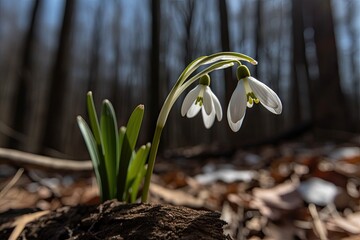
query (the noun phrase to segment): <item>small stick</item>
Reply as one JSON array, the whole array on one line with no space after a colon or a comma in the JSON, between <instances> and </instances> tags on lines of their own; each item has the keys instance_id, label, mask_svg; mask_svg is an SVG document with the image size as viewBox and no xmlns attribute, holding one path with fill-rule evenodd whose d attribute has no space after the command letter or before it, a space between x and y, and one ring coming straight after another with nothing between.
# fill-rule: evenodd
<instances>
[{"instance_id":1,"label":"small stick","mask_svg":"<svg viewBox=\"0 0 360 240\"><path fill-rule=\"evenodd\" d=\"M5 196L8 191L13 187L20 178L22 175L24 171L24 169L22 168L20 168L13 177L7 185L1 190L0 195L0 199L4 196Z\"/></svg>"},{"instance_id":2,"label":"small stick","mask_svg":"<svg viewBox=\"0 0 360 240\"><path fill-rule=\"evenodd\" d=\"M89 172L93 170L92 162L89 160L81 161L83 160L71 160L55 158L44 156L23 152L17 150L4 148L0 148L0 163L8 163L14 165L26 166L39 169L43 169L55 171L84 171Z\"/></svg>"},{"instance_id":3,"label":"small stick","mask_svg":"<svg viewBox=\"0 0 360 240\"><path fill-rule=\"evenodd\" d=\"M309 207L309 211L313 219L314 229L318 234L320 239L323 240L327 240L327 231L324 225L324 224L320 218L318 213L316 209L316 206L312 203L310 203L308 209Z\"/></svg>"},{"instance_id":4,"label":"small stick","mask_svg":"<svg viewBox=\"0 0 360 240\"><path fill-rule=\"evenodd\" d=\"M9 238L9 240L16 240L21 234L27 224L38 219L43 216L49 213L51 211L47 210L42 211L29 214L26 214L20 217L13 223L13 227L15 227Z\"/></svg>"}]
</instances>

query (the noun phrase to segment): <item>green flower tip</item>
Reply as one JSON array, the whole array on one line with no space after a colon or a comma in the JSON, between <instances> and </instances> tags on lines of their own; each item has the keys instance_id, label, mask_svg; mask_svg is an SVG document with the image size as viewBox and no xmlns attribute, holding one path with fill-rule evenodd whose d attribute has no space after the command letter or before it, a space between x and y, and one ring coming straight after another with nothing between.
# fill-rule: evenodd
<instances>
[{"instance_id":1,"label":"green flower tip","mask_svg":"<svg viewBox=\"0 0 360 240\"><path fill-rule=\"evenodd\" d=\"M237 78L238 80L243 79L250 76L250 72L248 68L244 65L240 65L237 69L236 76L237 74Z\"/></svg>"},{"instance_id":2,"label":"green flower tip","mask_svg":"<svg viewBox=\"0 0 360 240\"><path fill-rule=\"evenodd\" d=\"M257 65L259 63L255 60L252 60L250 63L253 65Z\"/></svg>"},{"instance_id":3,"label":"green flower tip","mask_svg":"<svg viewBox=\"0 0 360 240\"><path fill-rule=\"evenodd\" d=\"M142 110L144 110L144 106L145 105L142 104L138 105L138 109L139 108Z\"/></svg>"},{"instance_id":4,"label":"green flower tip","mask_svg":"<svg viewBox=\"0 0 360 240\"><path fill-rule=\"evenodd\" d=\"M200 77L199 83L203 85L208 86L210 85L210 78L208 74L204 74L204 75Z\"/></svg>"}]
</instances>

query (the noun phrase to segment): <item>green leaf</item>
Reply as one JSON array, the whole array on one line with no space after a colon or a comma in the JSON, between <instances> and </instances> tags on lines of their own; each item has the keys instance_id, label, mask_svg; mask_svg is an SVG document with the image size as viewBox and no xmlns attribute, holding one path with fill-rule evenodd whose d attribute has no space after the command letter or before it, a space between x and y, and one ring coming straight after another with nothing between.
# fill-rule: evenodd
<instances>
[{"instance_id":1,"label":"green leaf","mask_svg":"<svg viewBox=\"0 0 360 240\"><path fill-rule=\"evenodd\" d=\"M87 94L87 105L88 113L90 121L90 125L92 130L97 144L100 145L101 143L100 130L99 123L97 115L96 110L93 99L92 93L90 90Z\"/></svg>"},{"instance_id":2,"label":"green leaf","mask_svg":"<svg viewBox=\"0 0 360 240\"><path fill-rule=\"evenodd\" d=\"M144 157L145 162L141 165L139 170L133 183L132 184L131 188L130 201L131 203L135 202L138 194L138 190L141 183L145 176L147 170L147 166L145 164L146 160L148 157L149 152L151 145L149 142L146 146Z\"/></svg>"},{"instance_id":3,"label":"green leaf","mask_svg":"<svg viewBox=\"0 0 360 240\"><path fill-rule=\"evenodd\" d=\"M108 199L108 191L107 187L108 187L106 172L104 166L103 160L102 159L102 155L98 150L98 146L91 131L89 127L85 121L81 116L78 116L77 119L78 125L79 127L85 142L91 158L93 164L94 170L100 191L100 195L102 200L103 201Z\"/></svg>"},{"instance_id":4,"label":"green leaf","mask_svg":"<svg viewBox=\"0 0 360 240\"><path fill-rule=\"evenodd\" d=\"M146 145L141 146L132 159L129 165L128 173L126 183L126 191L127 191L131 188L134 181L137 176L137 175L145 164L146 162L150 147L150 143L149 143Z\"/></svg>"},{"instance_id":5,"label":"green leaf","mask_svg":"<svg viewBox=\"0 0 360 240\"><path fill-rule=\"evenodd\" d=\"M121 149L119 172L117 180L118 185L118 189L117 195L118 199L123 199L125 191L126 186L126 182L129 164L131 158L136 144L142 121L144 113L144 105L140 105L135 108L128 121L126 128L126 130Z\"/></svg>"},{"instance_id":6,"label":"green leaf","mask_svg":"<svg viewBox=\"0 0 360 240\"><path fill-rule=\"evenodd\" d=\"M140 129L142 123L144 112L144 105L140 105L135 108L128 121L126 129L126 134L128 138L130 147L134 150L137 140Z\"/></svg>"},{"instance_id":7,"label":"green leaf","mask_svg":"<svg viewBox=\"0 0 360 240\"><path fill-rule=\"evenodd\" d=\"M120 157L122 153L122 148L125 135L126 131L126 127L122 126L121 126L119 130L119 153ZM119 166L121 159L122 158L119 158L118 165L116 169L117 174L119 171Z\"/></svg>"},{"instance_id":8,"label":"green leaf","mask_svg":"<svg viewBox=\"0 0 360 240\"><path fill-rule=\"evenodd\" d=\"M108 178L110 197L112 198L116 198L116 169L118 165L119 157L119 152L118 141L119 143L117 125L116 119L115 112L111 103L108 99L103 101L100 123L101 129L101 140L103 152L104 153L106 170Z\"/></svg>"}]
</instances>

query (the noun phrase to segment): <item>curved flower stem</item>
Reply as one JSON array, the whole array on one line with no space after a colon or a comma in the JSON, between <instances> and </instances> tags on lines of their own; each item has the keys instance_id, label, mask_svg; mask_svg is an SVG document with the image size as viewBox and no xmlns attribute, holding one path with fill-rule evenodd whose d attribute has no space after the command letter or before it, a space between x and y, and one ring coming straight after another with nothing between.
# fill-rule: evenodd
<instances>
[{"instance_id":1,"label":"curved flower stem","mask_svg":"<svg viewBox=\"0 0 360 240\"><path fill-rule=\"evenodd\" d=\"M234 63L239 63L241 59L247 61L255 65L258 63L253 59L243 54L231 52L221 52L208 56L200 57L195 60L186 67L171 90L164 103L159 114L155 131L152 143L148 162L148 166L146 172L141 201L144 203L148 201L148 197L151 179L155 163L157 153L161 137L161 134L172 106L184 90L190 86L191 84L202 76L216 70L222 69L230 67L234 65ZM209 64L212 64L189 79L188 79L193 72L201 66Z\"/></svg>"},{"instance_id":2,"label":"curved flower stem","mask_svg":"<svg viewBox=\"0 0 360 240\"><path fill-rule=\"evenodd\" d=\"M149 189L152 175L155 163L157 152L160 140L163 127L157 126L155 131L153 139L149 157L148 166L146 173L144 184L143 188L141 201L144 203L147 202L148 198Z\"/></svg>"}]
</instances>

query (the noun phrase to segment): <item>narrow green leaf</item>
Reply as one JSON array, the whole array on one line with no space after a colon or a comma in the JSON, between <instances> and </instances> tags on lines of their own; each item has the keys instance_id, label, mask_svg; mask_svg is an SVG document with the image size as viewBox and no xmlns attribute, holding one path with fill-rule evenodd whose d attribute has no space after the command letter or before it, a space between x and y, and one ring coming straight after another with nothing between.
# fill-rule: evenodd
<instances>
[{"instance_id":1,"label":"narrow green leaf","mask_svg":"<svg viewBox=\"0 0 360 240\"><path fill-rule=\"evenodd\" d=\"M130 147L134 150L137 140L140 129L142 123L144 112L144 105L140 105L135 108L128 121L126 128L126 134L128 138Z\"/></svg>"},{"instance_id":2,"label":"narrow green leaf","mask_svg":"<svg viewBox=\"0 0 360 240\"><path fill-rule=\"evenodd\" d=\"M116 119L115 112L111 103L108 99L103 101L100 123L101 129L101 143L105 159L105 163L109 186L110 198L116 198L116 170L118 163L119 155L119 151L118 142L119 144L117 125Z\"/></svg>"},{"instance_id":3,"label":"narrow green leaf","mask_svg":"<svg viewBox=\"0 0 360 240\"><path fill-rule=\"evenodd\" d=\"M78 125L79 127L85 142L91 159L93 164L95 174L100 191L100 195L103 202L104 201L108 199L107 178L101 154L98 150L98 146L91 131L89 127L85 121L81 116L78 116L77 119Z\"/></svg>"},{"instance_id":4,"label":"narrow green leaf","mask_svg":"<svg viewBox=\"0 0 360 240\"><path fill-rule=\"evenodd\" d=\"M97 115L96 110L93 99L92 93L90 90L87 94L87 105L88 113L90 121L90 125L92 130L97 144L100 145L101 143L100 130L99 123Z\"/></svg>"},{"instance_id":5,"label":"narrow green leaf","mask_svg":"<svg viewBox=\"0 0 360 240\"><path fill-rule=\"evenodd\" d=\"M145 176L147 169L146 164L145 164L148 157L149 152L151 145L149 142L146 146L146 149L143 158L143 162L141 166L140 164L140 168L138 171L135 179L131 186L130 201L131 203L135 202L138 194L139 187L141 183Z\"/></svg>"},{"instance_id":6,"label":"narrow green leaf","mask_svg":"<svg viewBox=\"0 0 360 240\"><path fill-rule=\"evenodd\" d=\"M119 130L119 153L120 157L122 153L122 148L125 135L126 131L126 127L122 126L121 126ZM117 173L119 169L119 166L117 166ZM121 159L119 157L118 165Z\"/></svg>"},{"instance_id":7,"label":"narrow green leaf","mask_svg":"<svg viewBox=\"0 0 360 240\"><path fill-rule=\"evenodd\" d=\"M118 190L117 195L118 199L124 199L128 169L130 160L134 151L141 125L144 113L144 105L140 105L135 108L128 121L126 128L126 130L121 149L119 172L117 179L118 186Z\"/></svg>"},{"instance_id":8,"label":"narrow green leaf","mask_svg":"<svg viewBox=\"0 0 360 240\"><path fill-rule=\"evenodd\" d=\"M145 164L147 155L148 153L148 148L144 145L139 148L139 149L131 160L129 166L127 178L126 183L126 191L128 191L129 190L142 166Z\"/></svg>"},{"instance_id":9,"label":"narrow green leaf","mask_svg":"<svg viewBox=\"0 0 360 240\"><path fill-rule=\"evenodd\" d=\"M142 181L143 180L147 170L147 167L145 166L143 166L134 182L131 190L130 197L130 203L135 203L137 199L138 193L139 188Z\"/></svg>"}]
</instances>

